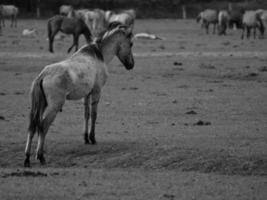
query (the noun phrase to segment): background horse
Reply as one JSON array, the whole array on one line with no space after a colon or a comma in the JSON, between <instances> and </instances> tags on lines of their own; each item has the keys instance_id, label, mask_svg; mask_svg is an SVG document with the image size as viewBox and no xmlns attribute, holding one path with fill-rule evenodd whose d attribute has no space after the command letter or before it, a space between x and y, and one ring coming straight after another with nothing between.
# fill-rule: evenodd
<instances>
[{"instance_id":1,"label":"background horse","mask_svg":"<svg viewBox=\"0 0 267 200\"><path fill-rule=\"evenodd\" d=\"M254 40L256 37L256 29L258 28L260 32L260 34L259 38L264 36L265 27L264 26L261 17L261 15L255 11L246 11L243 17L242 24L243 22L242 30L243 28L241 38L242 40L244 37L244 33L246 30L247 34L247 38L250 38L250 32L252 28L253 30Z\"/></svg>"},{"instance_id":2,"label":"background horse","mask_svg":"<svg viewBox=\"0 0 267 200\"><path fill-rule=\"evenodd\" d=\"M61 111L65 100L77 100L83 98L84 100L84 115L85 119L84 128L84 140L87 145L90 139L92 144L96 144L95 135L95 126L97 115L97 108L101 93L102 88L106 82L108 75L106 65L110 63L114 56L117 56L128 71L134 67L134 61L131 49L132 45L132 34L124 27L120 26L108 31L98 43L92 43L83 47L69 58L61 62L46 66L33 82L30 94L31 94L31 104L29 131L25 151L26 157L24 163L25 168L30 166L30 156L32 139L36 131L38 131L37 159L39 159L41 164L45 164L44 151L44 140L50 125L54 120L58 112ZM88 135L88 121L91 116L91 120L90 135Z\"/></svg>"},{"instance_id":3,"label":"background horse","mask_svg":"<svg viewBox=\"0 0 267 200\"><path fill-rule=\"evenodd\" d=\"M17 26L17 16L19 11L17 7L13 5L1 5L0 8L0 16L1 14L0 19L1 20L0 23L2 23L4 27L5 25L5 19L6 17L10 17L11 19L11 26L12 28L14 24L16 28Z\"/></svg>"},{"instance_id":4,"label":"background horse","mask_svg":"<svg viewBox=\"0 0 267 200\"><path fill-rule=\"evenodd\" d=\"M108 24L105 19L105 13L103 10L99 9L90 10L88 9L79 9L77 10L72 10L68 15L68 17L73 18L77 18L82 19L95 37L98 37L100 33L106 30L108 25Z\"/></svg>"},{"instance_id":5,"label":"background horse","mask_svg":"<svg viewBox=\"0 0 267 200\"><path fill-rule=\"evenodd\" d=\"M199 13L199 15L198 15L196 20L199 24L200 21L202 27L203 27L206 29L206 33L209 34L209 25L212 24L213 24L213 34L215 34L216 28L218 21L218 12L215 10L211 9L207 9Z\"/></svg>"},{"instance_id":6,"label":"background horse","mask_svg":"<svg viewBox=\"0 0 267 200\"><path fill-rule=\"evenodd\" d=\"M229 11L229 28L240 29L242 29L242 23L243 15L245 11L244 9L240 8L236 8Z\"/></svg>"},{"instance_id":7,"label":"background horse","mask_svg":"<svg viewBox=\"0 0 267 200\"><path fill-rule=\"evenodd\" d=\"M84 22L84 21L78 18L69 18L65 16L57 15L48 20L48 31L49 47L49 51L53 53L53 43L55 35L60 31L63 33L68 34L72 34L73 36L73 42L72 46L68 49L68 54L75 45L76 47L75 51L79 50L78 49L79 43L79 37L82 33L83 34L87 42L88 43L92 41L91 34L90 30L88 28Z\"/></svg>"},{"instance_id":8,"label":"background horse","mask_svg":"<svg viewBox=\"0 0 267 200\"><path fill-rule=\"evenodd\" d=\"M131 9L127 10L125 10L120 13L116 14L109 11L106 16L107 17L109 17L108 22L110 23L115 22L119 22L124 25L129 27L129 29L132 33L134 26L134 22L136 17L136 13L135 10Z\"/></svg>"},{"instance_id":9,"label":"background horse","mask_svg":"<svg viewBox=\"0 0 267 200\"><path fill-rule=\"evenodd\" d=\"M224 10L221 10L218 15L218 35L226 35L226 32L229 21L229 15L228 11Z\"/></svg>"}]
</instances>

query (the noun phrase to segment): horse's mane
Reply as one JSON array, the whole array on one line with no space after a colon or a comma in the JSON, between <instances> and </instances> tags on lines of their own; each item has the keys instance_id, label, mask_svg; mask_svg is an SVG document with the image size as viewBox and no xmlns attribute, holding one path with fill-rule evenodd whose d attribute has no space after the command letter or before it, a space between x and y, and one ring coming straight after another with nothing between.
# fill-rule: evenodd
<instances>
[{"instance_id":1,"label":"horse's mane","mask_svg":"<svg viewBox=\"0 0 267 200\"><path fill-rule=\"evenodd\" d=\"M111 35L112 35L116 32L122 31L121 32L126 34L127 31L126 31L128 27L122 24L121 22L115 21L116 22L111 22L106 30L99 34L99 37L95 39L95 42L98 44L100 44L103 40ZM131 35L132 37L132 34Z\"/></svg>"}]
</instances>

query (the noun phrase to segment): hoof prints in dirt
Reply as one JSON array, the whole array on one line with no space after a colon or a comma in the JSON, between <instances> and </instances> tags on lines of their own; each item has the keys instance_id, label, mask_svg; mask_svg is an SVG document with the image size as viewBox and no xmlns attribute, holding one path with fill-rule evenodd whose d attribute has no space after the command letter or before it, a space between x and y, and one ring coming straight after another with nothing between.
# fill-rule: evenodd
<instances>
[{"instance_id":1,"label":"hoof prints in dirt","mask_svg":"<svg viewBox=\"0 0 267 200\"><path fill-rule=\"evenodd\" d=\"M267 66L263 66L259 68L259 71L262 72L267 72Z\"/></svg>"},{"instance_id":2,"label":"hoof prints in dirt","mask_svg":"<svg viewBox=\"0 0 267 200\"><path fill-rule=\"evenodd\" d=\"M47 173L45 173L37 171L38 172L30 171L16 171L18 172L13 172L5 174L4 173L1 177L3 178L12 177L47 177Z\"/></svg>"},{"instance_id":3,"label":"hoof prints in dirt","mask_svg":"<svg viewBox=\"0 0 267 200\"><path fill-rule=\"evenodd\" d=\"M199 120L200 121L198 121L192 125L199 126L206 126L211 125L211 122Z\"/></svg>"},{"instance_id":4,"label":"hoof prints in dirt","mask_svg":"<svg viewBox=\"0 0 267 200\"><path fill-rule=\"evenodd\" d=\"M4 120L2 121L6 120L4 116L0 116L0 120Z\"/></svg>"},{"instance_id":5,"label":"hoof prints in dirt","mask_svg":"<svg viewBox=\"0 0 267 200\"><path fill-rule=\"evenodd\" d=\"M197 114L197 112L193 110L187 112L184 114L193 115Z\"/></svg>"}]
</instances>

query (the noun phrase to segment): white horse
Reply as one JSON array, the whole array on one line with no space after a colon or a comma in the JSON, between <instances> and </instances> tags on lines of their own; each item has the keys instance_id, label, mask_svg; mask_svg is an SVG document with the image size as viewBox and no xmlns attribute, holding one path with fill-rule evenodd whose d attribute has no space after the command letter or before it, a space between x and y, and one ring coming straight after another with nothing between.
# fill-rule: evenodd
<instances>
[{"instance_id":1,"label":"white horse","mask_svg":"<svg viewBox=\"0 0 267 200\"><path fill-rule=\"evenodd\" d=\"M259 38L262 37L263 39L264 35L265 27L264 28L263 22L261 18L261 15L255 11L246 11L243 16L242 23L242 31L241 40L242 38L243 40L245 31L247 32L247 37L249 40L250 36L250 32L252 28L253 30L254 40L256 37L256 29L258 28L260 33Z\"/></svg>"},{"instance_id":2,"label":"white horse","mask_svg":"<svg viewBox=\"0 0 267 200\"><path fill-rule=\"evenodd\" d=\"M226 35L226 32L230 17L228 11L226 10L221 10L218 15L218 35Z\"/></svg>"},{"instance_id":3,"label":"white horse","mask_svg":"<svg viewBox=\"0 0 267 200\"><path fill-rule=\"evenodd\" d=\"M128 31L126 27L122 26L117 27L107 31L100 41L96 43L92 43L83 47L69 58L60 62L46 66L32 83L31 92L31 105L29 129L25 151L26 157L24 163L25 168L30 166L30 161L31 145L34 134L37 130L38 134L37 159L39 159L41 164L45 164L44 151L44 141L49 127L54 120L58 112L62 110L65 100L73 100L84 99L84 115L85 119L84 128L84 140L87 145L90 139L91 144L96 144L95 135L95 126L97 115L97 108L101 93L101 90L107 80L108 74L107 66L116 55L128 71L134 67L134 61L131 48L132 46L132 33ZM91 116L91 121L90 134L88 137L88 121Z\"/></svg>"},{"instance_id":4,"label":"white horse","mask_svg":"<svg viewBox=\"0 0 267 200\"><path fill-rule=\"evenodd\" d=\"M61 5L59 9L59 11L60 15L67 16L73 9L74 8L70 5Z\"/></svg>"},{"instance_id":5,"label":"white horse","mask_svg":"<svg viewBox=\"0 0 267 200\"><path fill-rule=\"evenodd\" d=\"M110 12L110 11L106 13L106 18L110 17L108 18L109 23L115 22L119 22L124 25L129 27L131 31L133 31L135 18L136 18L136 14L135 10L131 9L127 10L125 10L117 14Z\"/></svg>"},{"instance_id":6,"label":"white horse","mask_svg":"<svg viewBox=\"0 0 267 200\"><path fill-rule=\"evenodd\" d=\"M201 23L201 27L204 27L206 29L206 33L209 34L209 25L211 24L215 25L213 27L213 34L215 34L216 28L218 21L218 12L215 10L211 9L207 9L199 13L199 15L198 15L196 20Z\"/></svg>"},{"instance_id":7,"label":"white horse","mask_svg":"<svg viewBox=\"0 0 267 200\"><path fill-rule=\"evenodd\" d=\"M17 17L19 10L16 6L12 5L0 5L0 21L1 19L0 23L2 23L4 27L5 25L5 19L6 17L10 17L11 19L11 27L13 27L13 25L17 26Z\"/></svg>"}]
</instances>

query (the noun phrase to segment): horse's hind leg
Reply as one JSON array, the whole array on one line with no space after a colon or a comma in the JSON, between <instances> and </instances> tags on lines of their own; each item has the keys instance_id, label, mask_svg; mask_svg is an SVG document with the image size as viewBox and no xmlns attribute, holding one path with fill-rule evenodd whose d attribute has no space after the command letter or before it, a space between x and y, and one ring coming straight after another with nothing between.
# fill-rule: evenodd
<instances>
[{"instance_id":1,"label":"horse's hind leg","mask_svg":"<svg viewBox=\"0 0 267 200\"><path fill-rule=\"evenodd\" d=\"M90 116L90 95L87 95L84 99L84 116L85 120L84 127L84 140L85 144L89 144L88 133L88 123Z\"/></svg>"},{"instance_id":2,"label":"horse's hind leg","mask_svg":"<svg viewBox=\"0 0 267 200\"><path fill-rule=\"evenodd\" d=\"M33 131L29 131L27 138L27 141L25 151L26 158L24 162L24 167L30 167L30 161L31 145L34 134L34 133Z\"/></svg>"},{"instance_id":3,"label":"horse's hind leg","mask_svg":"<svg viewBox=\"0 0 267 200\"><path fill-rule=\"evenodd\" d=\"M96 144L95 133L95 125L97 117L97 108L100 97L100 91L96 92L92 94L91 105L91 126L89 138L92 144Z\"/></svg>"},{"instance_id":4,"label":"horse's hind leg","mask_svg":"<svg viewBox=\"0 0 267 200\"><path fill-rule=\"evenodd\" d=\"M253 30L253 36L255 40L256 38L256 27L254 27Z\"/></svg>"},{"instance_id":5,"label":"horse's hind leg","mask_svg":"<svg viewBox=\"0 0 267 200\"><path fill-rule=\"evenodd\" d=\"M43 131L42 131L38 133L38 138L37 153L36 155L38 160L39 160L42 165L46 163L44 156L44 147L45 137L47 133L50 126L54 120L58 112L61 108L63 106L59 105L61 106L48 106L45 111L43 120L42 125L43 123Z\"/></svg>"},{"instance_id":6,"label":"horse's hind leg","mask_svg":"<svg viewBox=\"0 0 267 200\"><path fill-rule=\"evenodd\" d=\"M250 27L247 27L247 39L251 38L250 37Z\"/></svg>"},{"instance_id":7,"label":"horse's hind leg","mask_svg":"<svg viewBox=\"0 0 267 200\"><path fill-rule=\"evenodd\" d=\"M213 34L217 33L216 32L216 24L214 24L213 27Z\"/></svg>"},{"instance_id":8,"label":"horse's hind leg","mask_svg":"<svg viewBox=\"0 0 267 200\"><path fill-rule=\"evenodd\" d=\"M78 50L78 36L77 35L73 35L73 43L70 48L69 48L67 52L70 53L73 47L76 46L75 52L76 51Z\"/></svg>"},{"instance_id":9,"label":"horse's hind leg","mask_svg":"<svg viewBox=\"0 0 267 200\"><path fill-rule=\"evenodd\" d=\"M50 33L48 37L49 41L49 50L52 54L54 52L53 47L54 38L55 36L58 32L59 31L52 31L51 35Z\"/></svg>"}]
</instances>

